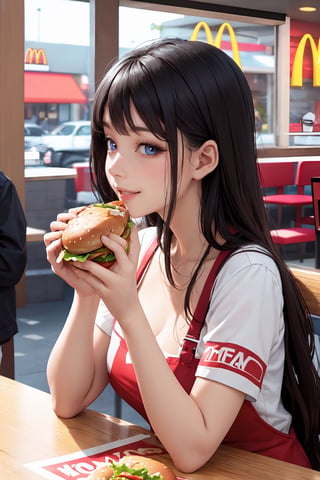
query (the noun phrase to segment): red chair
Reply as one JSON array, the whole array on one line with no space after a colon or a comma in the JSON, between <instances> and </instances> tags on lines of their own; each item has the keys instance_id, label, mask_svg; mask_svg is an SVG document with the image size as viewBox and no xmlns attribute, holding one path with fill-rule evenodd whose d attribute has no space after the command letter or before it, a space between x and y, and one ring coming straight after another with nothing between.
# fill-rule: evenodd
<instances>
[{"instance_id":1,"label":"red chair","mask_svg":"<svg viewBox=\"0 0 320 480\"><path fill-rule=\"evenodd\" d=\"M271 230L271 235L274 243L281 245L285 245L297 243L314 242L315 240L315 230L312 228L293 227L287 228L275 229Z\"/></svg>"},{"instance_id":2,"label":"red chair","mask_svg":"<svg viewBox=\"0 0 320 480\"><path fill-rule=\"evenodd\" d=\"M277 194L265 195L263 197L265 204L274 204L278 205L278 224L280 227L282 218L281 214L283 206L292 206L296 207L296 227L301 227L301 207L307 205L312 205L312 195L304 195L304 186L310 185L310 179L312 175L308 179L308 174L306 166L300 164L313 163L319 163L317 162L307 162L303 161L298 164L296 178L294 178L294 162L291 161L275 163L277 162L263 162L258 164L261 186L263 189L273 187L277 187ZM296 185L297 189L297 193L284 193L284 186Z\"/></svg>"},{"instance_id":3,"label":"red chair","mask_svg":"<svg viewBox=\"0 0 320 480\"><path fill-rule=\"evenodd\" d=\"M271 161L261 161L257 164L261 187L264 189L273 187L277 188L277 193L272 195L265 195L264 198L265 203L286 204L285 202L288 200L287 196L284 192L284 187L296 184L295 183L294 172L294 163L291 161L283 161L279 162Z\"/></svg>"},{"instance_id":4,"label":"red chair","mask_svg":"<svg viewBox=\"0 0 320 480\"><path fill-rule=\"evenodd\" d=\"M284 186L294 185L294 163L287 161L278 162L270 161L263 161L257 164L261 186L263 190L270 188L276 188L276 193L263 196L265 204L273 204L278 205L277 220L278 225L281 225L282 219L282 206L287 204L288 197L284 190Z\"/></svg>"},{"instance_id":5,"label":"red chair","mask_svg":"<svg viewBox=\"0 0 320 480\"><path fill-rule=\"evenodd\" d=\"M320 176L318 177L311 177L312 194L313 200L314 220L315 232L316 237L315 250L315 267L320 269ZM319 321L319 327L320 325L320 319Z\"/></svg>"},{"instance_id":6,"label":"red chair","mask_svg":"<svg viewBox=\"0 0 320 480\"><path fill-rule=\"evenodd\" d=\"M314 224L317 231L320 231L320 176L311 178L312 194L313 199L314 217Z\"/></svg>"},{"instance_id":7,"label":"red chair","mask_svg":"<svg viewBox=\"0 0 320 480\"><path fill-rule=\"evenodd\" d=\"M85 205L96 202L98 198L95 194L92 189L89 162L80 162L72 164L72 166L76 171L76 178L68 180L67 187L67 193L66 208L71 208L80 206Z\"/></svg>"},{"instance_id":8,"label":"red chair","mask_svg":"<svg viewBox=\"0 0 320 480\"><path fill-rule=\"evenodd\" d=\"M87 192L91 192L92 190L90 175L90 168L88 163L76 163L72 165L74 166L72 167L76 169L77 174L74 180L75 184L75 189L77 193L83 191Z\"/></svg>"},{"instance_id":9,"label":"red chair","mask_svg":"<svg viewBox=\"0 0 320 480\"><path fill-rule=\"evenodd\" d=\"M278 191L277 194L264 196L264 200L265 204L278 204L278 221L281 226L281 212L282 206L296 206L296 219L294 227L273 229L271 231L271 235L274 242L279 245L300 244L300 260L302 263L304 256L304 244L307 242L315 242L315 228L301 227L302 223L301 211L303 206L308 205L312 205L312 195L304 195L304 187L311 184L311 176L308 177L309 173L318 168L318 162L308 162L304 161L299 163L297 168L296 181L293 181L294 169L294 163L290 161L288 162L265 162L258 164L260 179L262 188L272 187L277 187ZM293 185L295 182L297 189L297 193L291 194L284 193L283 189L285 185ZM312 168L304 164L314 164Z\"/></svg>"},{"instance_id":10,"label":"red chair","mask_svg":"<svg viewBox=\"0 0 320 480\"><path fill-rule=\"evenodd\" d=\"M304 191L306 186L311 186L311 178L314 177L320 176L320 160L318 161L300 161L297 168L296 177L297 195L301 195L308 203L304 205L312 205L313 203L312 194L306 196ZM302 208L304 204L302 202L297 205L296 222L296 226L300 226L304 224L314 225L314 215L311 215L302 217Z\"/></svg>"}]
</instances>

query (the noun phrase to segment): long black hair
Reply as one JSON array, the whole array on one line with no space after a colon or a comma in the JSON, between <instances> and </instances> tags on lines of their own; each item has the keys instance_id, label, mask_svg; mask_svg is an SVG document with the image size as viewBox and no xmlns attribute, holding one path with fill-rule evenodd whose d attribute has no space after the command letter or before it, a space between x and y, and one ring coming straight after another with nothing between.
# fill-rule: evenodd
<instances>
[{"instance_id":1,"label":"long black hair","mask_svg":"<svg viewBox=\"0 0 320 480\"><path fill-rule=\"evenodd\" d=\"M263 201L256 163L255 130L254 110L251 93L245 77L233 60L221 50L202 42L193 42L180 39L163 39L129 52L108 71L97 89L93 110L90 161L95 174L94 185L104 201L115 200L115 195L107 181L105 173L106 143L103 131L103 118L107 104L113 126L122 134L136 129L131 114L133 105L142 120L153 134L167 141L170 154L171 181L166 218L161 218L156 214L151 214L146 217L147 224L157 226L159 243L164 253L167 277L174 286L170 253L170 248L173 236L170 225L175 206L178 180L178 148L177 131L181 133L188 147L195 149L211 138L217 143L219 153L219 163L216 169L206 176L202 181L200 221L203 234L209 245L190 281L185 298L185 309L190 319L190 298L192 289L202 265L211 248L235 251L244 245L257 244L263 247L277 264L281 276L284 301L285 341L285 360L282 397L285 408L291 413L294 429L309 458L313 468L320 469L320 380L312 361L314 350L314 337L311 319L294 279L271 239L269 228L269 221ZM221 246L216 240L218 232L226 242Z\"/></svg>"}]
</instances>

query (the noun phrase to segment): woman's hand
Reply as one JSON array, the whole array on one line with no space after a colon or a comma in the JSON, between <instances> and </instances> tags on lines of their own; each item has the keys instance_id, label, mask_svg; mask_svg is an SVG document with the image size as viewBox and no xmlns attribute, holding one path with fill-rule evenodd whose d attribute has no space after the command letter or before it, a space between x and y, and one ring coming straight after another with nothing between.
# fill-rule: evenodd
<instances>
[{"instance_id":1,"label":"woman's hand","mask_svg":"<svg viewBox=\"0 0 320 480\"><path fill-rule=\"evenodd\" d=\"M51 232L46 233L44 236L44 241L46 248L48 262L51 264L51 268L54 273L59 276L75 289L80 296L87 296L96 293L93 289L91 285L86 282L85 277L79 277L78 271L71 262L59 261L59 255L62 249L61 237L67 223L70 219L75 217L77 212L79 212L79 208L75 209L70 209L68 213L62 213L58 214L57 219L50 224Z\"/></svg>"},{"instance_id":2,"label":"woman's hand","mask_svg":"<svg viewBox=\"0 0 320 480\"><path fill-rule=\"evenodd\" d=\"M109 268L105 268L91 260L83 263L74 262L77 268L77 275L79 279L88 283L95 292L104 302L114 317L122 324L126 319L130 319L130 312L139 305L136 282L136 274L140 245L136 226L131 228L129 253L127 250L127 241L115 234L111 234L107 237L102 236L102 241L108 248L114 252L117 261Z\"/></svg>"}]
</instances>

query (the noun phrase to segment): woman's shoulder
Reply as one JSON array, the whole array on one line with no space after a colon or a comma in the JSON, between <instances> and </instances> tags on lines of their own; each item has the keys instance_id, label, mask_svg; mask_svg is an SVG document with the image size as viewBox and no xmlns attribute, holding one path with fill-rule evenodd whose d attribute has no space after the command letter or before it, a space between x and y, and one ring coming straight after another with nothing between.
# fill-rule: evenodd
<instances>
[{"instance_id":1,"label":"woman's shoulder","mask_svg":"<svg viewBox=\"0 0 320 480\"><path fill-rule=\"evenodd\" d=\"M253 244L251 245L243 246L231 254L223 267L220 273L222 277L234 276L235 275L242 272L249 272L250 270L259 271L263 274L271 275L277 283L281 283L279 271L275 261L270 253L264 248L258 245Z\"/></svg>"}]
</instances>

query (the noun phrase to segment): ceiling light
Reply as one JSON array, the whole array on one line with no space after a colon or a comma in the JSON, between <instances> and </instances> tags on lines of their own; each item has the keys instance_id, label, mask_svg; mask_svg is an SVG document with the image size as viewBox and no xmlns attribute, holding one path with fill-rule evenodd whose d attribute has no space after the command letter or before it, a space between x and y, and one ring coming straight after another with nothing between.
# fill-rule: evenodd
<instances>
[{"instance_id":1,"label":"ceiling light","mask_svg":"<svg viewBox=\"0 0 320 480\"><path fill-rule=\"evenodd\" d=\"M318 9L316 7L312 7L307 6L303 7L299 7L299 10L303 12L314 12Z\"/></svg>"}]
</instances>

